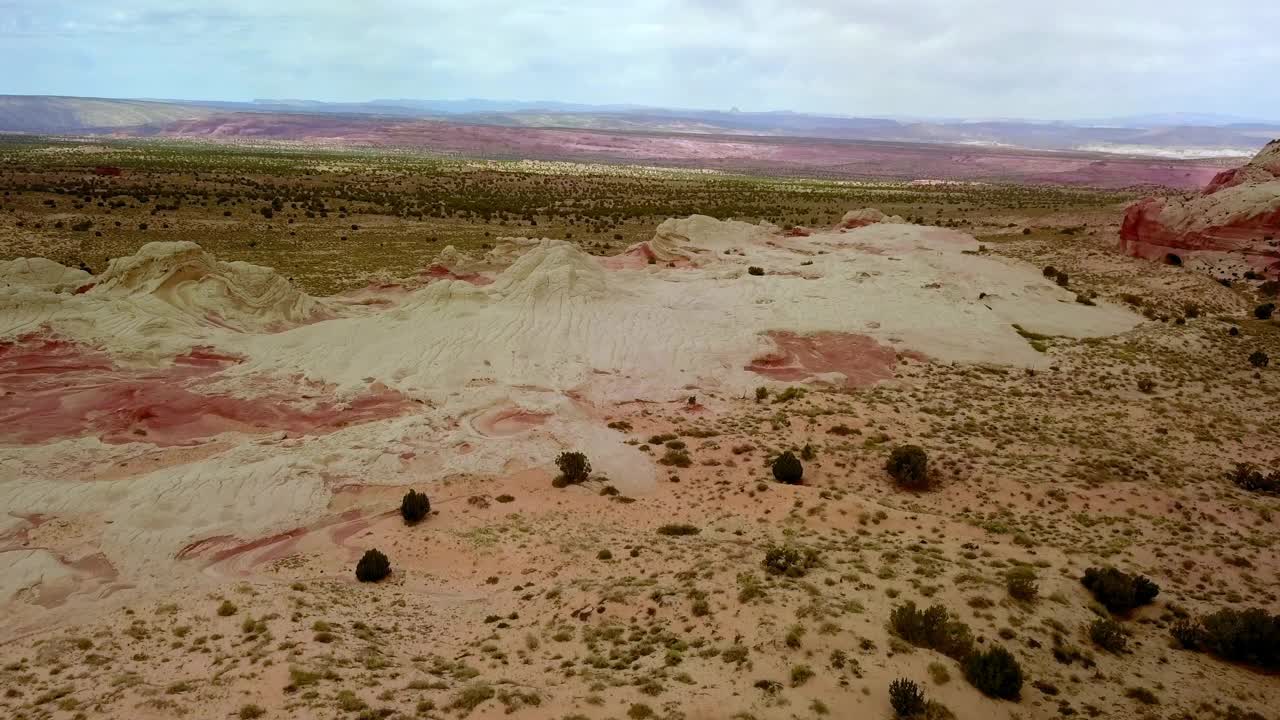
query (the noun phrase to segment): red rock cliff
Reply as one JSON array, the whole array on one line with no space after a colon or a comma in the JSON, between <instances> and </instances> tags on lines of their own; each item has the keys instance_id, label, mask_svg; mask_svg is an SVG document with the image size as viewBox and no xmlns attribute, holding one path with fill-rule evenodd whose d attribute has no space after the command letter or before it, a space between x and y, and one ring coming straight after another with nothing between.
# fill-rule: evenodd
<instances>
[{"instance_id":1,"label":"red rock cliff","mask_svg":"<svg viewBox=\"0 0 1280 720\"><path fill-rule=\"evenodd\" d=\"M1248 270L1280 278L1280 140L1273 140L1246 165L1219 173L1200 193L1182 197L1146 198L1127 208L1121 231L1120 249L1127 254L1155 260L1165 259L1172 255L1192 266L1202 268L1222 277L1237 276Z\"/></svg>"}]
</instances>

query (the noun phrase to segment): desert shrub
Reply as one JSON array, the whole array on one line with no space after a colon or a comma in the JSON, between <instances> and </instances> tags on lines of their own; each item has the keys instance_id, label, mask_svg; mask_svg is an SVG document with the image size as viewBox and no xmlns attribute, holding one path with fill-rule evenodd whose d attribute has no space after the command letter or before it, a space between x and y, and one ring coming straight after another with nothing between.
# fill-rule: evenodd
<instances>
[{"instance_id":1,"label":"desert shrub","mask_svg":"<svg viewBox=\"0 0 1280 720\"><path fill-rule=\"evenodd\" d=\"M1114 653L1120 653L1127 649L1127 638L1120 624L1109 618L1097 618L1089 625L1089 636L1094 643L1106 651Z\"/></svg>"},{"instance_id":2,"label":"desert shrub","mask_svg":"<svg viewBox=\"0 0 1280 720\"><path fill-rule=\"evenodd\" d=\"M1137 386L1140 391L1144 393L1149 393L1153 391L1155 387L1155 381L1148 377L1143 377L1138 379Z\"/></svg>"},{"instance_id":3,"label":"desert shrub","mask_svg":"<svg viewBox=\"0 0 1280 720\"><path fill-rule=\"evenodd\" d=\"M803 477L803 466L800 460L790 451L786 451L777 457L772 464L772 473L777 481L787 484L799 484Z\"/></svg>"},{"instance_id":4,"label":"desert shrub","mask_svg":"<svg viewBox=\"0 0 1280 720\"><path fill-rule=\"evenodd\" d=\"M416 524L428 515L430 511L429 499L425 493L419 493L411 489L403 497L400 509L401 514L406 524Z\"/></svg>"},{"instance_id":5,"label":"desert shrub","mask_svg":"<svg viewBox=\"0 0 1280 720\"><path fill-rule=\"evenodd\" d=\"M755 266L750 266L748 269L748 273L753 276L763 276L764 272L763 268Z\"/></svg>"},{"instance_id":6,"label":"desert shrub","mask_svg":"<svg viewBox=\"0 0 1280 720\"><path fill-rule=\"evenodd\" d=\"M1267 367L1269 364L1269 358L1268 354L1260 350L1256 350L1248 358L1249 362L1253 367L1258 368Z\"/></svg>"},{"instance_id":7,"label":"desert shrub","mask_svg":"<svg viewBox=\"0 0 1280 720\"><path fill-rule=\"evenodd\" d=\"M1171 634L1181 647L1191 650L1197 650L1202 649L1204 642L1204 633L1198 621L1184 617L1174 622L1170 629Z\"/></svg>"},{"instance_id":8,"label":"desert shrub","mask_svg":"<svg viewBox=\"0 0 1280 720\"><path fill-rule=\"evenodd\" d=\"M1019 697L1024 678L1021 668L1016 658L1002 646L994 646L984 652L971 654L964 662L964 671L966 679L977 689L988 696L1002 699L1015 700Z\"/></svg>"},{"instance_id":9,"label":"desert shrub","mask_svg":"<svg viewBox=\"0 0 1280 720\"><path fill-rule=\"evenodd\" d=\"M807 548L790 545L781 546L773 545L767 549L763 565L768 573L793 577L801 577L810 569L819 565L820 561L817 551L812 548Z\"/></svg>"},{"instance_id":10,"label":"desert shrub","mask_svg":"<svg viewBox=\"0 0 1280 720\"><path fill-rule=\"evenodd\" d=\"M367 550L358 563L356 569L356 577L361 582L378 582L390 574L390 564L386 555L376 549Z\"/></svg>"},{"instance_id":11,"label":"desert shrub","mask_svg":"<svg viewBox=\"0 0 1280 720\"><path fill-rule=\"evenodd\" d=\"M556 459L556 464L561 473L559 479L564 485L573 484L578 484L586 481L591 473L591 466L589 461L582 452L562 452Z\"/></svg>"},{"instance_id":12,"label":"desert shrub","mask_svg":"<svg viewBox=\"0 0 1280 720\"><path fill-rule=\"evenodd\" d=\"M481 704L495 697L497 692L488 684L483 682L475 682L461 689L456 695L448 707L452 709L458 709L465 713L473 710Z\"/></svg>"},{"instance_id":13,"label":"desert shrub","mask_svg":"<svg viewBox=\"0 0 1280 720\"><path fill-rule=\"evenodd\" d=\"M918 610L914 602L909 601L892 609L890 617L890 628L895 635L913 645L935 650L962 662L972 651L974 641L969 627L955 618L941 605L934 605L923 611Z\"/></svg>"},{"instance_id":14,"label":"desert shrub","mask_svg":"<svg viewBox=\"0 0 1280 720\"><path fill-rule=\"evenodd\" d=\"M1147 705L1151 705L1158 704L1158 699L1153 692L1148 689L1140 687L1131 687L1126 689L1125 696Z\"/></svg>"},{"instance_id":15,"label":"desert shrub","mask_svg":"<svg viewBox=\"0 0 1280 720\"><path fill-rule=\"evenodd\" d=\"M1006 587L1010 596L1021 601L1034 601L1038 594L1038 586L1034 569L1029 566L1022 565L1014 568L1006 574Z\"/></svg>"},{"instance_id":16,"label":"desert shrub","mask_svg":"<svg viewBox=\"0 0 1280 720\"><path fill-rule=\"evenodd\" d=\"M1059 271L1056 273L1055 280L1056 284L1060 286L1065 287L1069 284L1069 277L1067 273L1063 271Z\"/></svg>"},{"instance_id":17,"label":"desert shrub","mask_svg":"<svg viewBox=\"0 0 1280 720\"><path fill-rule=\"evenodd\" d=\"M1125 613L1137 607L1151 603L1159 593L1159 586L1143 576L1127 574L1113 567L1100 568L1094 567L1086 570L1081 582L1094 596L1097 600L1113 613Z\"/></svg>"},{"instance_id":18,"label":"desert shrub","mask_svg":"<svg viewBox=\"0 0 1280 720\"><path fill-rule=\"evenodd\" d=\"M1256 665L1268 669L1280 668L1280 615L1272 615L1260 608L1251 608L1243 610L1225 608L1198 620L1199 622L1183 620L1172 625L1171 632L1181 645L1189 649L1204 650L1226 660Z\"/></svg>"},{"instance_id":19,"label":"desert shrub","mask_svg":"<svg viewBox=\"0 0 1280 720\"><path fill-rule=\"evenodd\" d=\"M794 399L800 398L804 395L804 391L802 388L794 387L789 387L776 395L773 401L774 404L779 404L788 402Z\"/></svg>"},{"instance_id":20,"label":"desert shrub","mask_svg":"<svg viewBox=\"0 0 1280 720\"><path fill-rule=\"evenodd\" d=\"M768 397L769 391L767 387L761 386L756 388L755 393L755 398L757 402L761 402Z\"/></svg>"},{"instance_id":21,"label":"desert shrub","mask_svg":"<svg viewBox=\"0 0 1280 720\"><path fill-rule=\"evenodd\" d=\"M1043 268L1043 273L1044 277L1048 278L1052 278L1056 277L1058 271L1054 266L1050 265Z\"/></svg>"},{"instance_id":22,"label":"desert shrub","mask_svg":"<svg viewBox=\"0 0 1280 720\"><path fill-rule=\"evenodd\" d=\"M1229 476L1236 485L1249 492L1256 492L1268 494L1280 494L1280 472L1273 471L1265 476L1255 467L1246 463L1237 463Z\"/></svg>"},{"instance_id":23,"label":"desert shrub","mask_svg":"<svg viewBox=\"0 0 1280 720\"><path fill-rule=\"evenodd\" d=\"M1253 312L1255 317L1260 320L1270 320L1273 314L1276 306L1274 303L1266 303L1256 306Z\"/></svg>"},{"instance_id":24,"label":"desert shrub","mask_svg":"<svg viewBox=\"0 0 1280 720\"><path fill-rule=\"evenodd\" d=\"M689 468L692 464L692 460L687 451L682 449L668 448L664 455L658 462L663 465L684 468Z\"/></svg>"},{"instance_id":25,"label":"desert shrub","mask_svg":"<svg viewBox=\"0 0 1280 720\"><path fill-rule=\"evenodd\" d=\"M1192 319L1198 318L1200 314L1200 310L1199 306L1193 303L1186 303L1183 307L1185 318Z\"/></svg>"},{"instance_id":26,"label":"desert shrub","mask_svg":"<svg viewBox=\"0 0 1280 720\"><path fill-rule=\"evenodd\" d=\"M923 714L926 704L924 695L917 683L905 678L900 678L891 682L889 686L889 695L891 704L898 718L910 718L917 717Z\"/></svg>"},{"instance_id":27,"label":"desert shrub","mask_svg":"<svg viewBox=\"0 0 1280 720\"><path fill-rule=\"evenodd\" d=\"M924 449L915 445L902 445L893 449L886 464L886 470L899 487L912 490L926 490L929 485L927 462L927 455Z\"/></svg>"},{"instance_id":28,"label":"desert shrub","mask_svg":"<svg viewBox=\"0 0 1280 720\"><path fill-rule=\"evenodd\" d=\"M701 533L700 528L690 524L664 524L657 529L658 534L670 536L680 536L695 535Z\"/></svg>"}]
</instances>

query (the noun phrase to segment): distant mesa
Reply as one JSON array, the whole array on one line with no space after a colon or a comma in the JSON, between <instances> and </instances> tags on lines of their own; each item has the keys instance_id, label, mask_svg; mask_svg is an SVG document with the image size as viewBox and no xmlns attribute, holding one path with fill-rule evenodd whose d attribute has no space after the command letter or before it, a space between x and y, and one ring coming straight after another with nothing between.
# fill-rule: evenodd
<instances>
[{"instance_id":1,"label":"distant mesa","mask_svg":"<svg viewBox=\"0 0 1280 720\"><path fill-rule=\"evenodd\" d=\"M1280 276L1280 140L1272 140L1247 165L1218 173L1200 193L1181 197L1148 197L1129 207L1122 224L1120 250L1132 256L1180 263L1206 270L1222 277L1238 276L1249 271L1272 277Z\"/></svg>"}]
</instances>

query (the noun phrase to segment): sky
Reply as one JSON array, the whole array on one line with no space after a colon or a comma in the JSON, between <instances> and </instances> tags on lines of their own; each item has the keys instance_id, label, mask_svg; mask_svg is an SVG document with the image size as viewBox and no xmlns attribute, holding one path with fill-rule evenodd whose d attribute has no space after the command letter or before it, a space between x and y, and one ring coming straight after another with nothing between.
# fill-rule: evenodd
<instances>
[{"instance_id":1,"label":"sky","mask_svg":"<svg viewBox=\"0 0 1280 720\"><path fill-rule=\"evenodd\" d=\"M549 100L585 103L626 103L668 107L796 111L876 116L1071 119L1182 111L1280 120L1280 2L1263 0L645 0L452 0L0 0L0 93L227 100L270 98L352 101L391 98Z\"/></svg>"}]
</instances>

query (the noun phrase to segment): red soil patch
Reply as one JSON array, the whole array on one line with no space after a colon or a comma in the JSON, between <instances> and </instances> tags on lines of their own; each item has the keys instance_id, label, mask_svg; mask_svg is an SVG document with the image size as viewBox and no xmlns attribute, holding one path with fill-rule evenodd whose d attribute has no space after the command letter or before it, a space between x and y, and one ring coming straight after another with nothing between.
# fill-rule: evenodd
<instances>
[{"instance_id":1,"label":"red soil patch","mask_svg":"<svg viewBox=\"0 0 1280 720\"><path fill-rule=\"evenodd\" d=\"M303 526L270 536L248 541L232 536L216 536L191 543L177 553L175 559L185 561L199 561L203 569L221 565L220 570L226 574L247 575L256 567L282 559L296 553L330 545L355 551L345 544L355 534L368 528L374 518L362 511L353 509L336 514L307 526ZM376 517L392 514L396 511L389 511Z\"/></svg>"},{"instance_id":2,"label":"red soil patch","mask_svg":"<svg viewBox=\"0 0 1280 720\"><path fill-rule=\"evenodd\" d=\"M602 266L607 270L624 270L629 269L633 270L642 269L650 264L656 263L656 257L647 242L642 242L628 248L625 252L617 255L597 258Z\"/></svg>"},{"instance_id":3,"label":"red soil patch","mask_svg":"<svg viewBox=\"0 0 1280 720\"><path fill-rule=\"evenodd\" d=\"M446 279L459 280L479 286L491 284L493 280L476 273L465 273L459 274L454 272L444 265L438 264L434 264L419 273L420 277L436 279Z\"/></svg>"},{"instance_id":4,"label":"red soil patch","mask_svg":"<svg viewBox=\"0 0 1280 720\"><path fill-rule=\"evenodd\" d=\"M868 386L893 377L893 368L897 360L897 351L880 344L871 337L852 333L824 332L802 335L787 331L773 331L766 334L777 346L776 350L753 360L745 369L776 380L794 382L817 380L821 374L838 373L844 376L844 385L851 387Z\"/></svg>"},{"instance_id":5,"label":"red soil patch","mask_svg":"<svg viewBox=\"0 0 1280 720\"><path fill-rule=\"evenodd\" d=\"M493 437L502 437L520 434L542 425L549 419L550 415L543 413L533 413L517 407L506 407L488 411L475 418L472 423L472 427L482 435Z\"/></svg>"},{"instance_id":6,"label":"red soil patch","mask_svg":"<svg viewBox=\"0 0 1280 720\"><path fill-rule=\"evenodd\" d=\"M304 392L310 397L325 388L300 387L297 397L268 392L264 397L244 398L198 392L200 382L239 362L237 358L200 348L174 359L172 364L164 368L133 369L117 367L106 353L61 340L29 336L0 346L0 443L36 444L60 438L94 435L109 443L146 442L163 446L188 444L228 431L256 432L282 430L297 434L329 432L347 425L396 416L409 404L400 394L387 389L373 390L343 406L330 402L315 403L304 408L294 405Z\"/></svg>"}]
</instances>

